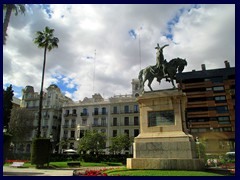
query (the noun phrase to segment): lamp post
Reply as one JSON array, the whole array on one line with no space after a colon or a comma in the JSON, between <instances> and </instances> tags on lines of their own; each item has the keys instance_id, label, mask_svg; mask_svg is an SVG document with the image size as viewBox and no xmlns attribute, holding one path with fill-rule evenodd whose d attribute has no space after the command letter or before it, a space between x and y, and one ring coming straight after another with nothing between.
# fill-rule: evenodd
<instances>
[{"instance_id":1,"label":"lamp post","mask_svg":"<svg viewBox=\"0 0 240 180\"><path fill-rule=\"evenodd\" d=\"M54 140L52 132L49 136L51 145L51 152L52 154L54 149L53 148Z\"/></svg>"},{"instance_id":2,"label":"lamp post","mask_svg":"<svg viewBox=\"0 0 240 180\"><path fill-rule=\"evenodd\" d=\"M200 149L200 144L199 139L200 138L196 137L196 142L198 150L198 154L199 160L201 158Z\"/></svg>"}]
</instances>

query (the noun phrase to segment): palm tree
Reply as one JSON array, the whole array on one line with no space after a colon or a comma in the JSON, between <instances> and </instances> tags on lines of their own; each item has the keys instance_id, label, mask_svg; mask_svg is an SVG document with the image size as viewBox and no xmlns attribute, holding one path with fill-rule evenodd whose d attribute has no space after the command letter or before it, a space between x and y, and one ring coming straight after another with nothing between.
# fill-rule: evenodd
<instances>
[{"instance_id":1,"label":"palm tree","mask_svg":"<svg viewBox=\"0 0 240 180\"><path fill-rule=\"evenodd\" d=\"M6 43L7 31L8 26L10 19L12 11L15 10L15 15L17 16L19 12L22 14L24 14L26 9L25 10L25 5L23 4L3 4L3 10L6 10L5 16L3 24L3 44L5 44Z\"/></svg>"},{"instance_id":2,"label":"palm tree","mask_svg":"<svg viewBox=\"0 0 240 180\"><path fill-rule=\"evenodd\" d=\"M41 129L40 131L41 126L42 108L43 91L44 73L45 71L46 55L47 50L50 51L54 48L57 48L58 46L59 39L58 38L53 36L54 30L55 29L50 29L50 28L46 26L44 30L41 32L42 31L37 31L36 34L37 37L34 39L34 43L38 45L38 48L44 48L44 57L42 73L42 78L40 94L39 109L38 119L38 123L37 138L39 138L41 134Z\"/></svg>"}]
</instances>

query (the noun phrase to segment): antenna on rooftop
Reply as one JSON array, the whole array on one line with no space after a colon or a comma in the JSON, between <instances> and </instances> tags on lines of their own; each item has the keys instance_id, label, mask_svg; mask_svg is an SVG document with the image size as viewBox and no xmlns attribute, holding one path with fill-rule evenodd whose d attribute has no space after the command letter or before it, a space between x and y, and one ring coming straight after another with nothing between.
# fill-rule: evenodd
<instances>
[{"instance_id":1,"label":"antenna on rooftop","mask_svg":"<svg viewBox=\"0 0 240 180\"><path fill-rule=\"evenodd\" d=\"M94 63L93 67L94 65L93 70L93 95L94 93L94 89L95 91L94 87L95 79L95 70L96 56L96 49L93 51L95 51L94 54Z\"/></svg>"},{"instance_id":2,"label":"antenna on rooftop","mask_svg":"<svg viewBox=\"0 0 240 180\"><path fill-rule=\"evenodd\" d=\"M140 68L140 72L141 70L141 43L140 36L141 38L140 33L140 32L142 29L142 27L140 27L139 29L138 27L138 31L139 39L138 37L139 41L139 54Z\"/></svg>"}]
</instances>

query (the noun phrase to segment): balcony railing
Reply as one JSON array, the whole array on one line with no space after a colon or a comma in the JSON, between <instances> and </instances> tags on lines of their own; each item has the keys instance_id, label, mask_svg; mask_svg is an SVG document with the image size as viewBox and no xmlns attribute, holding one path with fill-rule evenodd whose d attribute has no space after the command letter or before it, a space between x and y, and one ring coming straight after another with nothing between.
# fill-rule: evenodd
<instances>
[{"instance_id":1,"label":"balcony railing","mask_svg":"<svg viewBox=\"0 0 240 180\"><path fill-rule=\"evenodd\" d=\"M103 123L105 124L92 124L92 127L107 127L107 123Z\"/></svg>"},{"instance_id":2,"label":"balcony railing","mask_svg":"<svg viewBox=\"0 0 240 180\"><path fill-rule=\"evenodd\" d=\"M107 112L93 112L92 115L94 116L103 115L107 115L109 113Z\"/></svg>"},{"instance_id":3,"label":"balcony railing","mask_svg":"<svg viewBox=\"0 0 240 180\"><path fill-rule=\"evenodd\" d=\"M84 116L89 116L89 113L82 113L79 115Z\"/></svg>"}]
</instances>

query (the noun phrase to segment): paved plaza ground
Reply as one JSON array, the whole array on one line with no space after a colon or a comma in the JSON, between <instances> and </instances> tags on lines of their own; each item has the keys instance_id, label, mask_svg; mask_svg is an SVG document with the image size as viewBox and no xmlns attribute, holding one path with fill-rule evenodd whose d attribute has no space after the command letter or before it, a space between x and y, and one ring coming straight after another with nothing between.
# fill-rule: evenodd
<instances>
[{"instance_id":1,"label":"paved plaza ground","mask_svg":"<svg viewBox=\"0 0 240 180\"><path fill-rule=\"evenodd\" d=\"M20 168L5 166L3 166L3 176L72 176L73 174L73 170L77 169L80 171L85 172L85 170L90 169L95 169L112 168L110 167L82 167L78 168L60 169L45 169L27 168ZM117 166L113 167L116 168L116 167Z\"/></svg>"}]
</instances>

